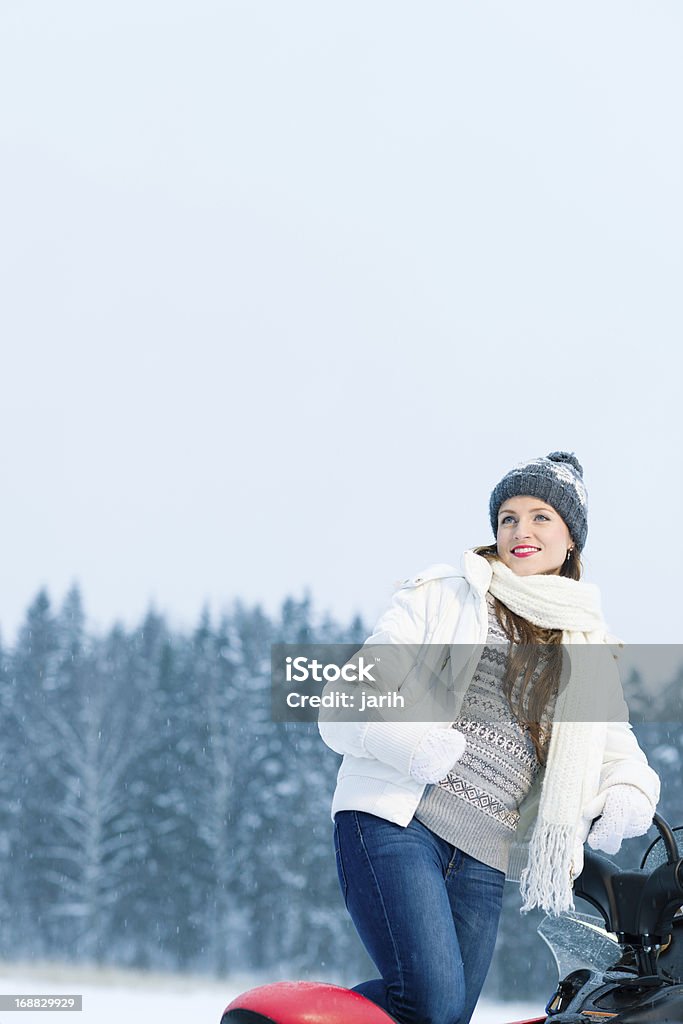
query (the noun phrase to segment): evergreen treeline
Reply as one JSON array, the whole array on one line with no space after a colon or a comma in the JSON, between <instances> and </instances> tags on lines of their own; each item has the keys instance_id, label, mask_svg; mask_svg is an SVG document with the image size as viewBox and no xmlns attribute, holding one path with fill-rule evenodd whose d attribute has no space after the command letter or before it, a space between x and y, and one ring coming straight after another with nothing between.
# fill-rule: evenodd
<instances>
[{"instance_id":1,"label":"evergreen treeline","mask_svg":"<svg viewBox=\"0 0 683 1024\"><path fill-rule=\"evenodd\" d=\"M321 741L314 725L273 723L270 719L270 645L274 642L360 643L368 633L360 619L343 628L330 619L314 623L309 600L285 600L277 619L238 603L216 623L206 613L190 635L172 631L162 616L149 612L139 628L128 631L118 624L105 636L88 632L78 590L74 588L57 611L42 591L31 605L12 649L1 650L0 955L7 959L48 958L173 970L260 971L271 977L313 977L351 982L369 977L372 969L347 918L338 889L331 841L330 802L339 760ZM486 986L490 996L527 997L550 991L555 980L550 956L535 932L535 916L520 918L517 886L509 885L495 961ZM663 814L683 823L678 725L637 727L643 745L663 780ZM663 693L660 721L680 722L680 674ZM635 701L641 691L637 676L626 682ZM646 844L644 840L627 844L631 860Z\"/></svg>"}]
</instances>

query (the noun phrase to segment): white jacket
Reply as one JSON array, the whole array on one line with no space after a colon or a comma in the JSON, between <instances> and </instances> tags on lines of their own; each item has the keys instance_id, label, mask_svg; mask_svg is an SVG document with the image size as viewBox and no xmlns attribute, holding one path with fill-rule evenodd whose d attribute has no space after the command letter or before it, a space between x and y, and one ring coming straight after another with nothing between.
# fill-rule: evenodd
<instances>
[{"instance_id":1,"label":"white jacket","mask_svg":"<svg viewBox=\"0 0 683 1024\"><path fill-rule=\"evenodd\" d=\"M460 572L451 565L440 564L411 579L403 580L366 644L449 644L454 655L468 658L473 673L488 633L487 593L491 579L491 568L485 560L465 551ZM410 778L411 761L422 736L433 724L429 722L347 722L319 721L319 730L325 743L343 756L332 806L332 817L340 810L362 810L404 826L410 822L426 786ZM594 818L600 813L608 787L622 782L638 786L650 800L654 811L659 797L659 779L648 763L627 721L608 722L599 780L585 778L581 820L577 822L573 858L573 877L577 876L583 868L583 846ZM526 860L527 846L534 823L545 773L543 769L521 806L516 838L512 848L508 876L517 880Z\"/></svg>"}]
</instances>

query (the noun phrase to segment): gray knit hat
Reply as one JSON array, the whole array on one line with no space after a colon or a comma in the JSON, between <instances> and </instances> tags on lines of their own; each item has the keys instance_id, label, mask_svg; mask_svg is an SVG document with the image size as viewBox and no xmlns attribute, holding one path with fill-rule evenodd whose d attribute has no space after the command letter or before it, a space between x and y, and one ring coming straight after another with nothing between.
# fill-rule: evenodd
<instances>
[{"instance_id":1,"label":"gray knit hat","mask_svg":"<svg viewBox=\"0 0 683 1024\"><path fill-rule=\"evenodd\" d=\"M502 478L491 493L489 505L490 522L495 536L498 528L498 511L503 502L511 497L527 495L541 499L555 509L565 522L579 552L584 548L587 534L587 492L582 478L583 469L573 453L558 451L516 466Z\"/></svg>"}]
</instances>

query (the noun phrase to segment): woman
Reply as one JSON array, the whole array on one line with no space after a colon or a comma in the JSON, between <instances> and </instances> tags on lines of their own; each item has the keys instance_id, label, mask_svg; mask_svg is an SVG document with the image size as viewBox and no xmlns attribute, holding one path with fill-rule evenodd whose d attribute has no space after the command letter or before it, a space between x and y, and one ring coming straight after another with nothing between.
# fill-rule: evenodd
<instances>
[{"instance_id":1,"label":"woman","mask_svg":"<svg viewBox=\"0 0 683 1024\"><path fill-rule=\"evenodd\" d=\"M441 565L403 583L366 644L432 645L453 653L461 704L454 722L395 721L319 722L324 742L344 756L332 807L338 873L347 909L381 976L356 988L403 1024L467 1024L477 1002L493 953L505 877L520 881L524 911L536 906L555 914L572 906L572 881L583 868L583 843L613 854L625 838L643 834L651 824L660 785L630 729L596 587L580 582L580 554L587 536L587 506L581 466L572 453L557 452L511 469L493 489L488 507L496 544L465 552L460 571Z\"/></svg>"}]
</instances>

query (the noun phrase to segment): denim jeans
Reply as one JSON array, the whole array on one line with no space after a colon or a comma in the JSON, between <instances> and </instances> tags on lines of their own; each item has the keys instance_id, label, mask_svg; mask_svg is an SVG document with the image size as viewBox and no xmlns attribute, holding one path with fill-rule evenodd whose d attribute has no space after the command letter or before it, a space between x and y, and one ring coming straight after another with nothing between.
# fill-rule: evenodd
<instances>
[{"instance_id":1,"label":"denim jeans","mask_svg":"<svg viewBox=\"0 0 683 1024\"><path fill-rule=\"evenodd\" d=\"M383 1008L401 1024L467 1024L473 1012L489 968L497 932L505 876L438 837L414 818L406 828L362 811L340 811L335 817L335 851L339 878L345 903L360 937L382 977L356 986L356 990Z\"/></svg>"}]
</instances>

